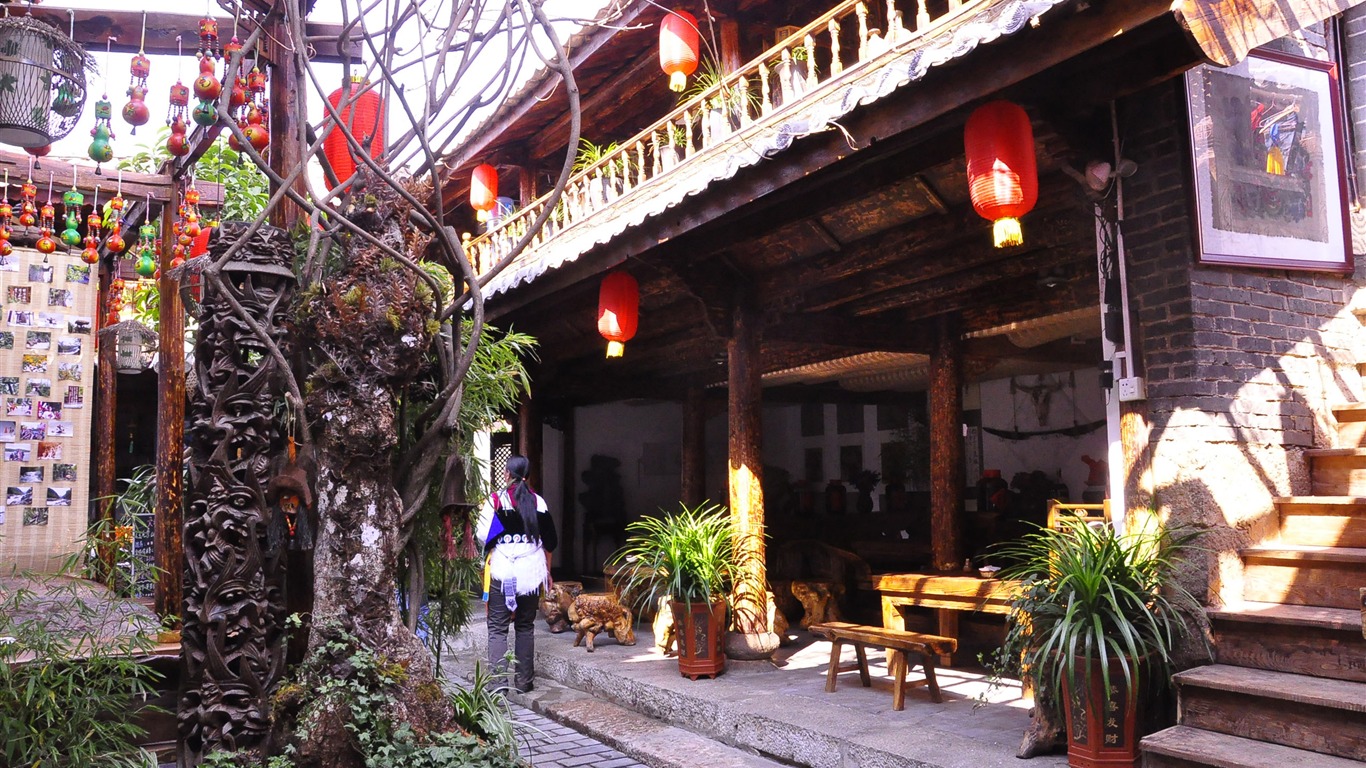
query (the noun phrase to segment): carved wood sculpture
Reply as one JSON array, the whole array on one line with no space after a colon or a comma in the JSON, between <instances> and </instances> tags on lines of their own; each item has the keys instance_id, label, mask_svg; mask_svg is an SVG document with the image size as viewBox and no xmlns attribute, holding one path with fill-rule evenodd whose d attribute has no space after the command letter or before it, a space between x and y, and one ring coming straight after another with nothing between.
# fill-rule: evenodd
<instances>
[{"instance_id":1,"label":"carved wood sculpture","mask_svg":"<svg viewBox=\"0 0 1366 768\"><path fill-rule=\"evenodd\" d=\"M230 299L206 283L200 308L195 365L197 381L189 411L188 511L186 515L183 650L184 678L178 716L182 765L196 765L208 751L254 751L261 745L269 726L269 699L284 667L284 541L269 535L272 518L279 513L266 502L273 457L281 453L285 439L276 416L281 375L252 328L231 308L232 299L278 343L294 285L291 242L283 230L263 227L223 268ZM218 259L246 231L246 224L225 223L205 259Z\"/></svg>"},{"instance_id":2,"label":"carved wood sculpture","mask_svg":"<svg viewBox=\"0 0 1366 768\"><path fill-rule=\"evenodd\" d=\"M608 593L584 593L575 597L569 608L569 619L576 632L575 648L586 639L587 650L592 653L595 649L594 637L601 632L609 632L621 645L630 646L635 644L634 621L632 612L620 603L616 595Z\"/></svg>"},{"instance_id":3,"label":"carved wood sculpture","mask_svg":"<svg viewBox=\"0 0 1366 768\"><path fill-rule=\"evenodd\" d=\"M555 633L562 633L571 628L569 617L569 611L573 601L583 590L582 583L573 581L556 581L550 590L542 595L539 601L539 608L550 632Z\"/></svg>"}]
</instances>

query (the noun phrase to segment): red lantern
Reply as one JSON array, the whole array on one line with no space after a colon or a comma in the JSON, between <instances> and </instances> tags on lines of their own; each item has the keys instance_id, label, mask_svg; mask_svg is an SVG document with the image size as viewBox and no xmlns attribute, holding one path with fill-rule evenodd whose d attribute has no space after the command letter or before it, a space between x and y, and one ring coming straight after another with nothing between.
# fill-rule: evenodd
<instances>
[{"instance_id":1,"label":"red lantern","mask_svg":"<svg viewBox=\"0 0 1366 768\"><path fill-rule=\"evenodd\" d=\"M996 247L1014 246L1023 243L1019 218L1030 211L1037 202L1038 187L1035 148L1030 120L1022 108L1008 101L999 100L985 104L973 112L966 124L964 137L969 189L972 202L978 214L994 223L994 241Z\"/></svg>"},{"instance_id":2,"label":"red lantern","mask_svg":"<svg viewBox=\"0 0 1366 768\"><path fill-rule=\"evenodd\" d=\"M606 276L601 283L597 320L598 332L609 341L606 354L608 358L621 357L624 352L624 344L635 336L637 327L639 300L638 282L627 272L617 271Z\"/></svg>"},{"instance_id":3,"label":"red lantern","mask_svg":"<svg viewBox=\"0 0 1366 768\"><path fill-rule=\"evenodd\" d=\"M677 92L685 91L687 77L697 69L699 58L699 32L696 18L688 12L681 10L674 10L666 14L660 25L660 65L664 72L670 76L670 89Z\"/></svg>"},{"instance_id":4,"label":"red lantern","mask_svg":"<svg viewBox=\"0 0 1366 768\"><path fill-rule=\"evenodd\" d=\"M384 105L377 91L371 89L357 95L367 84L358 77L353 77L349 86L335 91L328 97L328 102L337 110L341 126L348 126L352 134L362 147L367 148L372 158L380 158L385 148ZM344 183L354 174L357 163L345 136L339 127L329 132L324 141L324 154L336 175L339 183ZM351 101L350 105L344 108L339 107L344 97Z\"/></svg>"},{"instance_id":5,"label":"red lantern","mask_svg":"<svg viewBox=\"0 0 1366 768\"><path fill-rule=\"evenodd\" d=\"M477 218L480 222L489 220L490 212L497 206L498 184L497 169L488 164L481 164L473 169L470 188L470 204L477 212Z\"/></svg>"}]
</instances>

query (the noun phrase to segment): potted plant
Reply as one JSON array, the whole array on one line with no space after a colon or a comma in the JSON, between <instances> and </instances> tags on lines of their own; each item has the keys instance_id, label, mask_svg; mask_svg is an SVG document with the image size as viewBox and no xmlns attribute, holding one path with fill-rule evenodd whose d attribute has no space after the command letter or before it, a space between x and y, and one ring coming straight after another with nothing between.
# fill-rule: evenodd
<instances>
[{"instance_id":1,"label":"potted plant","mask_svg":"<svg viewBox=\"0 0 1366 768\"><path fill-rule=\"evenodd\" d=\"M612 563L618 567L618 587L621 593L634 596L637 601L649 604L664 596L670 597L678 643L679 673L692 679L720 674L725 668L724 642L726 629L727 596L736 572L735 554L733 549L734 527L724 507L704 503L691 508L683 504L678 512L661 517L645 517L626 526L628 536L625 546L613 556Z\"/></svg>"},{"instance_id":2,"label":"potted plant","mask_svg":"<svg viewBox=\"0 0 1366 768\"><path fill-rule=\"evenodd\" d=\"M998 549L998 556L1006 565L1000 577L1020 582L1005 642L992 664L997 673L1018 673L1034 686L1038 709L1062 704L1068 739L1069 766L1139 766L1137 726L1140 706L1158 691L1143 688L1170 683L1175 647L1189 632L1182 613L1198 613L1201 605L1178 581L1178 571L1185 556L1194 549L1195 531L1172 531L1155 524L1123 535L1109 525L1064 520L1057 529L1041 529Z\"/></svg>"}]
</instances>

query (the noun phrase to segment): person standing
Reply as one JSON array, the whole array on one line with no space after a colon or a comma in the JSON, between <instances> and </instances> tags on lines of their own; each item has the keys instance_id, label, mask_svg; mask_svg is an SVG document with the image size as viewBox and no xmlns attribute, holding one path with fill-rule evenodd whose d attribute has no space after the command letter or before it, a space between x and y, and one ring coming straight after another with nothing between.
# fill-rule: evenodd
<instances>
[{"instance_id":1,"label":"person standing","mask_svg":"<svg viewBox=\"0 0 1366 768\"><path fill-rule=\"evenodd\" d=\"M505 474L507 487L490 495L481 509L476 524L476 534L485 544L484 600L488 603L488 658L497 675L506 675L509 623L514 629L514 654L513 687L520 692L532 691L534 674L534 621L538 606L538 593L542 587L551 588L550 561L558 542L556 530L545 500L533 490L527 480L530 464L526 457L515 455L508 459Z\"/></svg>"}]
</instances>

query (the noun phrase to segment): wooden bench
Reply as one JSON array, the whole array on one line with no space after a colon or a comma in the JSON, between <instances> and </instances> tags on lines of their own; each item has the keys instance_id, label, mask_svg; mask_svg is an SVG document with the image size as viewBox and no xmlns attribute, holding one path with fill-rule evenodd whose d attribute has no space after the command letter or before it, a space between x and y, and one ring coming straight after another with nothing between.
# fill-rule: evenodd
<instances>
[{"instance_id":1,"label":"wooden bench","mask_svg":"<svg viewBox=\"0 0 1366 768\"><path fill-rule=\"evenodd\" d=\"M915 654L924 672L924 681L913 681L910 685L927 685L933 702L941 703L942 699L935 675L935 656L951 654L957 648L957 641L952 638L893 629L841 622L827 622L809 626L810 633L831 641L832 647L827 677L826 692L835 691L842 644L849 643L855 647L861 681L864 687L871 686L865 650L869 645L887 649L889 672L894 677L893 710L903 710L909 654Z\"/></svg>"}]
</instances>

